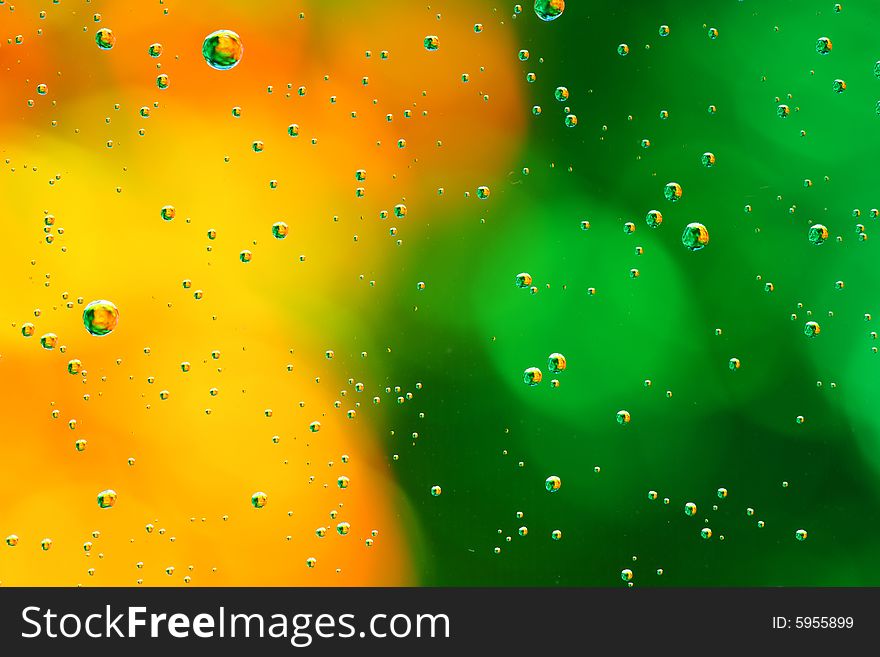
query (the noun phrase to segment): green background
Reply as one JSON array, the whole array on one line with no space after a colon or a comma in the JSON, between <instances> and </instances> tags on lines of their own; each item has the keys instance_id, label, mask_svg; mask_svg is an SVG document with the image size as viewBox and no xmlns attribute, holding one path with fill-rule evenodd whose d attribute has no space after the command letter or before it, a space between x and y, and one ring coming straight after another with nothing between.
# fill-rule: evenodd
<instances>
[{"instance_id":1,"label":"green background","mask_svg":"<svg viewBox=\"0 0 880 657\"><path fill-rule=\"evenodd\" d=\"M526 99L527 133L511 171L493 171L491 203L475 209L465 229L432 224L431 236L401 260L400 278L429 281L426 292L400 294L364 321L386 323L388 344L407 345L393 354L394 379L423 381L419 407L389 414L390 450L401 455L395 469L423 527L417 569L426 585L511 585L622 586L620 569L632 568L635 586L880 585L874 564L878 548L878 365L870 334L879 318L876 239L859 240L857 222L874 239L873 207L880 206L877 181L880 79L875 78L877 3L849 1L838 14L831 1L573 2L554 23L541 23L527 3L512 24L531 59L521 64ZM693 253L681 246L681 230L692 220L706 224L712 240L706 249ZM558 350L569 359L558 390L550 388L546 356ZM807 230L814 221L827 225L832 236L820 247L808 243ZM521 372L531 365L546 370L542 385L524 386ZM663 199L663 185L674 179L685 191L675 205ZM521 270L532 274L537 295L513 285ZM650 208L663 212L663 226L651 230L644 221ZM546 493L543 480L552 473L563 478L560 492ZM827 57L815 52L819 36L832 38L834 49ZM813 319L823 328L815 339L804 335L804 323ZM716 167L704 168L699 157L707 150L717 155ZM565 105L580 119L576 128L564 127ZM552 97L557 84L570 88L567 104ZM618 409L631 411L632 423L621 427L615 418ZM683 514L688 500L699 505L696 518ZM776 116L780 101L793 110L786 120ZM842 95L831 89L836 77L848 83ZM444 488L437 499L426 493L435 482ZM739 372L728 369L730 357L742 360ZM618 43L629 44L629 56L617 55ZM794 537L800 527L810 534L803 543ZM628 220L638 227L631 236L622 229ZM669 37L658 36L660 24L670 25ZM703 526L713 529L710 541L700 537ZM715 494L722 485L730 494L722 501Z\"/></svg>"}]
</instances>

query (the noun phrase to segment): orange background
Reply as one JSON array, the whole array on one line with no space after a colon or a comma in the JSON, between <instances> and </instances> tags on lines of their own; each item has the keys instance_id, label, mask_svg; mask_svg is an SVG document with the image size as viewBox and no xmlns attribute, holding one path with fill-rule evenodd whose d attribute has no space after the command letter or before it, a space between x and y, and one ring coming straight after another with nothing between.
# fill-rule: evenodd
<instances>
[{"instance_id":1,"label":"orange background","mask_svg":"<svg viewBox=\"0 0 880 657\"><path fill-rule=\"evenodd\" d=\"M376 5L360 2L80 2L0 4L0 45L3 239L0 350L0 535L18 534L18 547L0 546L0 582L5 585L143 585L224 585L417 585L418 558L424 548L415 512L396 484L387 421L398 411L396 397L413 392L412 405L431 391L395 378L384 358L397 347L384 341L381 325L360 320L398 294L416 294L415 283L394 278L409 243L429 239L430 222L455 223L475 186L500 181L480 178L481 171L503 169L522 129L519 98L514 39L487 2ZM210 69L200 55L203 36L221 27L237 31L245 47L241 63L229 72ZM120 309L119 327L108 337L92 337L82 327L82 309L93 299L111 299ZM93 36L99 27L111 28L118 40L110 51L99 51ZM119 492L115 508L100 510L94 497L108 487ZM281 219L291 226L286 240L273 240L270 226ZM42 349L38 338L49 331L59 335L59 348ZM252 509L249 497L259 489L269 494L265 509ZM428 53L421 43L426 34L439 34L440 50ZM65 366L71 357L82 360L84 373L72 377ZM54 215L53 243L45 242L44 216ZM171 204L177 211L173 222L160 219L160 207ZM348 537L335 534L339 520L352 523ZM24 322L36 324L34 338L21 337ZM392 207L404 202L407 218L394 219ZM171 78L168 90L155 86L159 72ZM165 49L155 60L146 51L156 41ZM335 486L343 473L352 481L347 491ZM253 251L252 263L239 262L241 249ZM300 124L299 138L286 135L292 122ZM73 448L80 437L89 441L84 453ZM367 170L366 183L355 181L356 169ZM40 550L43 537L54 540L50 551ZM254 140L264 141L263 153L252 152ZM313 420L321 421L320 433L307 430Z\"/></svg>"}]
</instances>

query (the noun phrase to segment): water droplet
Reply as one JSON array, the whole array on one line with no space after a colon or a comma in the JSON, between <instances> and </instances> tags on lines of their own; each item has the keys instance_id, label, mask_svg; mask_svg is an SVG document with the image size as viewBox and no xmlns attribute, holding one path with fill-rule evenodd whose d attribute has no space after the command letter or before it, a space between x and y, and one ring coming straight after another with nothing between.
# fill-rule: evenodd
<instances>
[{"instance_id":1,"label":"water droplet","mask_svg":"<svg viewBox=\"0 0 880 657\"><path fill-rule=\"evenodd\" d=\"M95 39L96 43L100 49L105 50L112 49L116 42L116 37L110 28L101 28L96 32Z\"/></svg>"},{"instance_id":2,"label":"water droplet","mask_svg":"<svg viewBox=\"0 0 880 657\"><path fill-rule=\"evenodd\" d=\"M681 199L683 192L682 187L676 182L668 182L664 188L664 197L671 202L676 202Z\"/></svg>"},{"instance_id":3,"label":"water droplet","mask_svg":"<svg viewBox=\"0 0 880 657\"><path fill-rule=\"evenodd\" d=\"M543 375L540 369L536 367L529 367L524 371L523 376L523 380L527 385L532 386L536 386L542 381Z\"/></svg>"},{"instance_id":4,"label":"water droplet","mask_svg":"<svg viewBox=\"0 0 880 657\"><path fill-rule=\"evenodd\" d=\"M815 245L819 245L825 242L830 234L827 227L822 224L814 224L809 229L808 234L808 238L811 243Z\"/></svg>"},{"instance_id":5,"label":"water droplet","mask_svg":"<svg viewBox=\"0 0 880 657\"><path fill-rule=\"evenodd\" d=\"M274 223L272 227L272 232L273 236L277 239L283 239L287 236L289 232L289 228L287 224L283 221L279 221Z\"/></svg>"},{"instance_id":6,"label":"water droplet","mask_svg":"<svg viewBox=\"0 0 880 657\"><path fill-rule=\"evenodd\" d=\"M268 497L266 493L261 491L253 492L251 499L251 503L254 508L260 509L264 508L268 501Z\"/></svg>"},{"instance_id":7,"label":"water droplet","mask_svg":"<svg viewBox=\"0 0 880 657\"><path fill-rule=\"evenodd\" d=\"M560 477L554 475L550 475L545 481L545 487L548 492L557 492L561 488L562 484Z\"/></svg>"},{"instance_id":8,"label":"water droplet","mask_svg":"<svg viewBox=\"0 0 880 657\"><path fill-rule=\"evenodd\" d=\"M567 366L567 362L565 356L560 353L553 353L548 358L548 370L551 372L556 373L564 371Z\"/></svg>"},{"instance_id":9,"label":"water droplet","mask_svg":"<svg viewBox=\"0 0 880 657\"><path fill-rule=\"evenodd\" d=\"M541 20L549 22L558 18L563 14L565 7L565 0L535 0L534 6L534 10L536 14Z\"/></svg>"},{"instance_id":10,"label":"water droplet","mask_svg":"<svg viewBox=\"0 0 880 657\"><path fill-rule=\"evenodd\" d=\"M116 504L117 498L116 490L108 489L98 493L97 498L98 506L103 509L111 508Z\"/></svg>"},{"instance_id":11,"label":"water droplet","mask_svg":"<svg viewBox=\"0 0 880 657\"><path fill-rule=\"evenodd\" d=\"M91 335L98 336L103 336L109 334L116 328L119 318L119 312L115 305L111 302L106 300L97 300L89 303L85 308L83 314L83 323L85 328Z\"/></svg>"},{"instance_id":12,"label":"water droplet","mask_svg":"<svg viewBox=\"0 0 880 657\"><path fill-rule=\"evenodd\" d=\"M529 288L532 284L533 280L531 275L525 271L521 273L517 274L515 281L516 286L522 288Z\"/></svg>"},{"instance_id":13,"label":"water droplet","mask_svg":"<svg viewBox=\"0 0 880 657\"><path fill-rule=\"evenodd\" d=\"M693 251L699 250L705 247L709 242L709 234L707 228L702 224L698 222L692 222L686 226L682 235L682 244L687 248Z\"/></svg>"},{"instance_id":14,"label":"water droplet","mask_svg":"<svg viewBox=\"0 0 880 657\"><path fill-rule=\"evenodd\" d=\"M202 54L207 64L217 70L227 70L236 66L241 60L243 53L243 47L239 35L231 30L222 29L214 32L205 37L202 47Z\"/></svg>"}]
</instances>

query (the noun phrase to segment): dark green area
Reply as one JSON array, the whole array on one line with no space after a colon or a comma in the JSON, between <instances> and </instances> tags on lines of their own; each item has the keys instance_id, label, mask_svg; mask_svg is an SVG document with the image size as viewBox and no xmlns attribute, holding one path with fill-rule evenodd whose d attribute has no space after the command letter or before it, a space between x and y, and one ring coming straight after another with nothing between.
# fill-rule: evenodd
<instances>
[{"instance_id":1,"label":"dark green area","mask_svg":"<svg viewBox=\"0 0 880 657\"><path fill-rule=\"evenodd\" d=\"M879 358L870 335L880 321L876 207L880 205L875 159L880 140L877 3L851 0L836 14L833 1L568 3L564 16L548 24L536 19L529 2L513 24L532 58L519 64L527 103L503 110L527 115L528 136L511 169L493 172L492 198L478 208L467 228L432 226L431 237L402 263L401 280L426 280L427 290L395 297L387 343L400 345L393 368L395 379L425 383L417 405L393 415L390 451L402 454L394 468L423 524L422 583L430 585L552 585L621 586L620 569L632 568L635 586L878 585L880 428L876 411ZM680 243L684 226L695 220L707 225L712 242L696 253ZM569 360L558 389L551 389L546 357L557 350ZM831 236L821 247L809 243L808 230L814 221L827 225ZM522 371L531 365L544 369L544 382L531 388L523 384ZM663 186L672 180L683 185L683 198L674 204L664 199ZM513 278L523 270L533 275L538 294L515 287ZM664 224L652 230L644 220L651 208L663 212ZM548 494L543 482L551 473L562 477L562 490ZM818 37L830 37L834 50L824 57L815 50ZM806 321L819 321L822 333L812 339L803 333ZM579 119L575 129L564 126L566 104ZM553 98L559 84L571 91L565 104ZM627 427L615 422L620 408L633 414ZM706 150L718 158L712 169L700 162ZM696 518L683 513L689 500L699 505ZM833 80L846 80L846 92L834 93ZM787 119L777 116L780 102L792 108ZM444 488L438 499L428 493L435 482ZM738 372L728 367L731 356L743 362ZM809 531L806 542L794 539L799 528ZM632 236L623 231L628 220L638 227ZM713 538L702 540L701 528L712 527Z\"/></svg>"}]
</instances>

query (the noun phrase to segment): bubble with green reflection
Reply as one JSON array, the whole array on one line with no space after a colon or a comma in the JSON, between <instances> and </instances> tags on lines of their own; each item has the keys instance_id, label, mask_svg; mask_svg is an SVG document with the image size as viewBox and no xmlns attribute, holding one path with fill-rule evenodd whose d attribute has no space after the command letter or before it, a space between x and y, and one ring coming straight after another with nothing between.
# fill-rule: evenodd
<instances>
[{"instance_id":1,"label":"bubble with green reflection","mask_svg":"<svg viewBox=\"0 0 880 657\"><path fill-rule=\"evenodd\" d=\"M101 28L96 32L95 39L96 43L100 49L105 50L112 49L116 42L116 37L110 28Z\"/></svg>"},{"instance_id":2,"label":"bubble with green reflection","mask_svg":"<svg viewBox=\"0 0 880 657\"><path fill-rule=\"evenodd\" d=\"M523 380L527 385L532 386L536 386L542 381L543 375L540 369L536 367L529 367L524 371L523 376Z\"/></svg>"},{"instance_id":3,"label":"bubble with green reflection","mask_svg":"<svg viewBox=\"0 0 880 657\"><path fill-rule=\"evenodd\" d=\"M692 222L685 227L682 236L682 244L691 251L695 251L703 249L709 242L709 233L707 228L702 224L698 222Z\"/></svg>"},{"instance_id":4,"label":"bubble with green reflection","mask_svg":"<svg viewBox=\"0 0 880 657\"><path fill-rule=\"evenodd\" d=\"M83 323L85 328L91 335L98 336L103 336L109 334L116 328L119 317L119 312L116 306L112 302L105 300L96 300L88 304L85 308L83 314Z\"/></svg>"},{"instance_id":5,"label":"bubble with green reflection","mask_svg":"<svg viewBox=\"0 0 880 657\"><path fill-rule=\"evenodd\" d=\"M236 66L241 60L243 53L243 46L239 35L231 30L222 29L211 33L205 37L202 47L202 54L207 64L217 70L227 70Z\"/></svg>"},{"instance_id":6,"label":"bubble with green reflection","mask_svg":"<svg viewBox=\"0 0 880 657\"><path fill-rule=\"evenodd\" d=\"M650 227L655 228L661 225L663 220L663 217L661 212L657 210L650 210L646 216L646 222Z\"/></svg>"},{"instance_id":7,"label":"bubble with green reflection","mask_svg":"<svg viewBox=\"0 0 880 657\"><path fill-rule=\"evenodd\" d=\"M97 494L97 502L100 508L105 509L113 507L116 503L117 499L117 492L111 489L107 489Z\"/></svg>"},{"instance_id":8,"label":"bubble with green reflection","mask_svg":"<svg viewBox=\"0 0 880 657\"><path fill-rule=\"evenodd\" d=\"M681 199L683 192L682 187L676 182L668 182L664 188L664 196L668 201L675 202Z\"/></svg>"},{"instance_id":9,"label":"bubble with green reflection","mask_svg":"<svg viewBox=\"0 0 880 657\"><path fill-rule=\"evenodd\" d=\"M809 228L808 235L808 240L815 245L820 245L826 241L829 235L827 227L822 224L815 224Z\"/></svg>"},{"instance_id":10,"label":"bubble with green reflection","mask_svg":"<svg viewBox=\"0 0 880 657\"><path fill-rule=\"evenodd\" d=\"M565 7L565 0L535 0L534 6L534 10L538 18L546 22L552 21L558 18L563 14Z\"/></svg>"}]
</instances>

